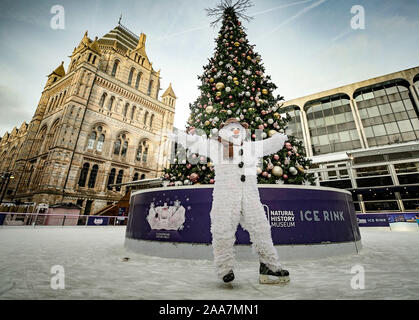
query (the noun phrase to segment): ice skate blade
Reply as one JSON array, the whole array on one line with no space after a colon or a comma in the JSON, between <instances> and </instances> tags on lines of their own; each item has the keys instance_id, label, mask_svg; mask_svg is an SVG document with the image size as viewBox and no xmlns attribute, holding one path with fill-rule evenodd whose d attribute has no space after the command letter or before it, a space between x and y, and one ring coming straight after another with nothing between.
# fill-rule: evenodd
<instances>
[{"instance_id":1,"label":"ice skate blade","mask_svg":"<svg viewBox=\"0 0 419 320\"><path fill-rule=\"evenodd\" d=\"M259 283L262 284L284 284L290 282L290 280L289 276L284 276L280 277L265 275L260 275L259 278Z\"/></svg>"}]
</instances>

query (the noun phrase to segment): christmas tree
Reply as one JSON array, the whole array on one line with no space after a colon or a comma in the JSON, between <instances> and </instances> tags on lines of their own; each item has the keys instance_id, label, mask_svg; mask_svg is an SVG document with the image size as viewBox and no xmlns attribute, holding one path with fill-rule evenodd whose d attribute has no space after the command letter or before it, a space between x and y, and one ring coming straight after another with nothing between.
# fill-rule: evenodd
<instances>
[{"instance_id":1,"label":"christmas tree","mask_svg":"<svg viewBox=\"0 0 419 320\"><path fill-rule=\"evenodd\" d=\"M250 44L240 19L248 21L252 19L244 14L245 10L252 5L248 0L239 0L233 4L229 1L224 1L214 9L207 9L208 15L217 19L211 23L215 25L222 20L222 25L216 40L216 46L214 55L204 67L204 73L197 78L202 82L199 87L201 94L194 103L190 105L190 115L186 130L196 129L203 130L209 137L217 135L220 124L227 119L234 117L243 122L248 122L252 140L260 138L255 135L263 129L262 139L270 137L277 132L286 133L289 139L282 150L276 154L263 158L263 167L257 168L258 184L314 184L314 175L305 173L310 166L311 160L305 158L306 153L301 141L286 132L286 125L291 118L287 113L282 117L279 111L283 97L279 95L274 96L275 84L271 82L271 77L265 74L265 69L261 61L261 57L255 50L255 46ZM171 166L165 170L163 178L166 185L209 184L214 183L214 171L211 162L197 154L191 154L176 143L172 148L174 155Z\"/></svg>"}]
</instances>

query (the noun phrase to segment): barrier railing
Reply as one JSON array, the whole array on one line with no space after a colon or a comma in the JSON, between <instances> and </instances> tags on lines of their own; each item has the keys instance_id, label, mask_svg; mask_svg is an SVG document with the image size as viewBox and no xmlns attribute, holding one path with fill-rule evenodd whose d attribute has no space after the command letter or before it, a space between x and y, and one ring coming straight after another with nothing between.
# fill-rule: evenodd
<instances>
[{"instance_id":1,"label":"barrier railing","mask_svg":"<svg viewBox=\"0 0 419 320\"><path fill-rule=\"evenodd\" d=\"M128 217L126 216L93 216L87 215L65 214L30 213L6 212L0 212L0 226L42 226L109 226L126 225Z\"/></svg>"}]
</instances>

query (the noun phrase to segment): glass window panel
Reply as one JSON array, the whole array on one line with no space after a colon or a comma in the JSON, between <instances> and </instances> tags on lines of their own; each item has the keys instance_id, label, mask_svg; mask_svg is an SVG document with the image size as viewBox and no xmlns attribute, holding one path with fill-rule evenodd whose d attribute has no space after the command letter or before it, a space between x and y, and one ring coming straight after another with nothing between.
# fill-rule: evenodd
<instances>
[{"instance_id":1,"label":"glass window panel","mask_svg":"<svg viewBox=\"0 0 419 320\"><path fill-rule=\"evenodd\" d=\"M413 128L418 129L419 129L419 119L415 118L411 119L411 120L413 127Z\"/></svg>"},{"instance_id":2,"label":"glass window panel","mask_svg":"<svg viewBox=\"0 0 419 320\"><path fill-rule=\"evenodd\" d=\"M339 141L339 137L338 133L331 133L333 134L329 134L329 139L331 143L335 143Z\"/></svg>"},{"instance_id":3,"label":"glass window panel","mask_svg":"<svg viewBox=\"0 0 419 320\"><path fill-rule=\"evenodd\" d=\"M366 137L369 138L370 138L374 137L374 133L373 132L372 127L365 127L364 129Z\"/></svg>"},{"instance_id":4,"label":"glass window panel","mask_svg":"<svg viewBox=\"0 0 419 320\"><path fill-rule=\"evenodd\" d=\"M398 124L400 128L401 133L402 132L406 132L414 130L413 129L412 125L410 121L411 120L402 120L404 121L399 121Z\"/></svg>"},{"instance_id":5,"label":"glass window panel","mask_svg":"<svg viewBox=\"0 0 419 320\"><path fill-rule=\"evenodd\" d=\"M399 112L395 114L395 117L397 121L405 120L409 118L407 112Z\"/></svg>"},{"instance_id":6,"label":"glass window panel","mask_svg":"<svg viewBox=\"0 0 419 320\"><path fill-rule=\"evenodd\" d=\"M372 106L374 107L371 107L367 109L369 116L370 117L376 117L380 115L379 110L377 106Z\"/></svg>"},{"instance_id":7,"label":"glass window panel","mask_svg":"<svg viewBox=\"0 0 419 320\"><path fill-rule=\"evenodd\" d=\"M372 92L368 92L363 94L363 98L364 102L366 100L373 99L374 97L374 96Z\"/></svg>"},{"instance_id":8,"label":"glass window panel","mask_svg":"<svg viewBox=\"0 0 419 320\"><path fill-rule=\"evenodd\" d=\"M403 102L405 106L406 110L411 110L413 109L413 105L410 99L406 99L404 100L403 101Z\"/></svg>"},{"instance_id":9,"label":"glass window panel","mask_svg":"<svg viewBox=\"0 0 419 320\"><path fill-rule=\"evenodd\" d=\"M402 137L403 141L409 141L416 140L415 132L411 131L409 132L402 133Z\"/></svg>"},{"instance_id":10,"label":"glass window panel","mask_svg":"<svg viewBox=\"0 0 419 320\"><path fill-rule=\"evenodd\" d=\"M400 93L401 97L403 100L406 99L410 99L409 95L409 91L405 91Z\"/></svg>"},{"instance_id":11,"label":"glass window panel","mask_svg":"<svg viewBox=\"0 0 419 320\"><path fill-rule=\"evenodd\" d=\"M376 97L380 97L386 95L385 90L383 89L379 89L381 90L374 91L374 96Z\"/></svg>"},{"instance_id":12,"label":"glass window panel","mask_svg":"<svg viewBox=\"0 0 419 320\"><path fill-rule=\"evenodd\" d=\"M327 126L331 125L336 124L335 121L334 117L333 116L329 116L324 118L325 122L325 123Z\"/></svg>"},{"instance_id":13,"label":"glass window panel","mask_svg":"<svg viewBox=\"0 0 419 320\"><path fill-rule=\"evenodd\" d=\"M329 140L327 135L323 135L318 137L319 139L319 144L322 145L327 145L329 144Z\"/></svg>"},{"instance_id":14,"label":"glass window panel","mask_svg":"<svg viewBox=\"0 0 419 320\"><path fill-rule=\"evenodd\" d=\"M394 113L399 112L405 111L405 109L402 101L395 101L397 102L392 102L391 105Z\"/></svg>"},{"instance_id":15,"label":"glass window panel","mask_svg":"<svg viewBox=\"0 0 419 320\"><path fill-rule=\"evenodd\" d=\"M399 133L399 130L396 122L392 122L390 123L386 123L385 126L386 129L388 134L392 134Z\"/></svg>"},{"instance_id":16,"label":"glass window panel","mask_svg":"<svg viewBox=\"0 0 419 320\"><path fill-rule=\"evenodd\" d=\"M346 122L347 121L352 121L354 120L352 112L345 112L344 114Z\"/></svg>"},{"instance_id":17,"label":"glass window panel","mask_svg":"<svg viewBox=\"0 0 419 320\"><path fill-rule=\"evenodd\" d=\"M365 119L368 118L368 114L367 109L360 109L359 111L361 119Z\"/></svg>"},{"instance_id":18,"label":"glass window panel","mask_svg":"<svg viewBox=\"0 0 419 320\"><path fill-rule=\"evenodd\" d=\"M385 90L387 94L388 95L393 94L397 92L398 92L397 88L396 86L393 86L385 88Z\"/></svg>"},{"instance_id":19,"label":"glass window panel","mask_svg":"<svg viewBox=\"0 0 419 320\"><path fill-rule=\"evenodd\" d=\"M350 135L352 139L353 140L358 140L359 138L357 130L352 130L350 131Z\"/></svg>"},{"instance_id":20,"label":"glass window panel","mask_svg":"<svg viewBox=\"0 0 419 320\"><path fill-rule=\"evenodd\" d=\"M319 126L323 126L325 123L324 118L319 118L314 121L316 121L316 125Z\"/></svg>"},{"instance_id":21,"label":"glass window panel","mask_svg":"<svg viewBox=\"0 0 419 320\"><path fill-rule=\"evenodd\" d=\"M406 87L402 86L398 85L400 86L397 86L398 90L400 91L398 92L403 92L408 90Z\"/></svg>"},{"instance_id":22,"label":"glass window panel","mask_svg":"<svg viewBox=\"0 0 419 320\"><path fill-rule=\"evenodd\" d=\"M387 114L389 115L384 115L382 116L383 122L388 123L388 122L392 122L396 121L396 118L394 114Z\"/></svg>"},{"instance_id":23,"label":"glass window panel","mask_svg":"<svg viewBox=\"0 0 419 320\"><path fill-rule=\"evenodd\" d=\"M379 105L378 107L380 111L381 115L391 114L392 112L392 110L389 104L382 104L384 105Z\"/></svg>"},{"instance_id":24,"label":"glass window panel","mask_svg":"<svg viewBox=\"0 0 419 320\"><path fill-rule=\"evenodd\" d=\"M398 101L402 100L400 95L399 93L395 93L393 94L388 96L389 101L392 102Z\"/></svg>"},{"instance_id":25,"label":"glass window panel","mask_svg":"<svg viewBox=\"0 0 419 320\"><path fill-rule=\"evenodd\" d=\"M381 136L386 135L386 133L384 125L380 124L382 125L377 125L372 127L373 129L374 135L377 136Z\"/></svg>"},{"instance_id":26,"label":"glass window panel","mask_svg":"<svg viewBox=\"0 0 419 320\"><path fill-rule=\"evenodd\" d=\"M350 133L349 131L343 131L345 132L341 132L339 133L340 139L342 142L346 142L351 140Z\"/></svg>"},{"instance_id":27,"label":"glass window panel","mask_svg":"<svg viewBox=\"0 0 419 320\"><path fill-rule=\"evenodd\" d=\"M342 114L335 115L335 121L337 124L344 123L346 121L345 116L346 115L342 113Z\"/></svg>"},{"instance_id":28,"label":"glass window panel","mask_svg":"<svg viewBox=\"0 0 419 320\"><path fill-rule=\"evenodd\" d=\"M319 144L319 140L317 136L314 136L310 139L312 140L312 144L317 145Z\"/></svg>"}]
</instances>

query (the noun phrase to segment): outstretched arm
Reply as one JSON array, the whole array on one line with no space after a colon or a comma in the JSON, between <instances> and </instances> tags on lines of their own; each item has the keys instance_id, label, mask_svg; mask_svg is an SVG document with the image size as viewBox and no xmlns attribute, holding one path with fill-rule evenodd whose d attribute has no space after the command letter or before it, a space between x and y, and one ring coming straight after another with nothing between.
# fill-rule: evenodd
<instances>
[{"instance_id":1,"label":"outstretched arm","mask_svg":"<svg viewBox=\"0 0 419 320\"><path fill-rule=\"evenodd\" d=\"M261 155L265 156L270 155L282 149L285 143L288 139L287 135L279 133L276 133L270 138L260 141L253 142L253 143L258 154Z\"/></svg>"},{"instance_id":2,"label":"outstretched arm","mask_svg":"<svg viewBox=\"0 0 419 320\"><path fill-rule=\"evenodd\" d=\"M199 154L204 156L208 156L208 149L209 141L206 137L195 134L192 135L185 132L179 130L177 134L174 134L170 135L170 139L175 142L182 145L185 149L189 149L192 153L199 153Z\"/></svg>"}]
</instances>

